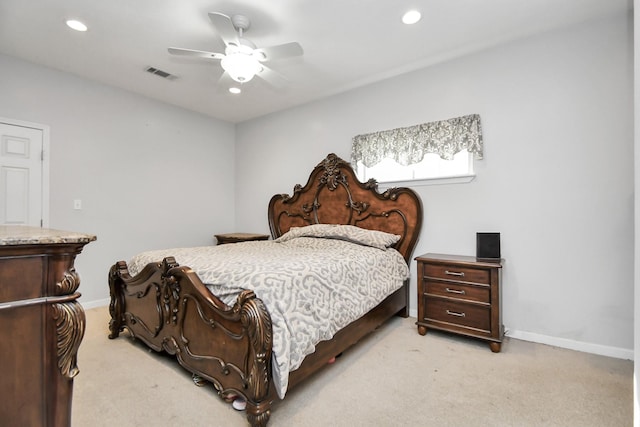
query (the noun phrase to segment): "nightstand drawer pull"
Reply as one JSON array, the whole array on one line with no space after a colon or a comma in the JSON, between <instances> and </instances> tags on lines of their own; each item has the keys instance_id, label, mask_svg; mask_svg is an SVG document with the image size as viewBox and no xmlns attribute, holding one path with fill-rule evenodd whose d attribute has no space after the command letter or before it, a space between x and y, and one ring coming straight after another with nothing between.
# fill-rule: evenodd
<instances>
[{"instance_id":1,"label":"nightstand drawer pull","mask_svg":"<svg viewBox=\"0 0 640 427\"><path fill-rule=\"evenodd\" d=\"M449 310L446 310L446 312L449 316L450 315L458 317L465 317L465 313L464 312L462 313Z\"/></svg>"},{"instance_id":2,"label":"nightstand drawer pull","mask_svg":"<svg viewBox=\"0 0 640 427\"><path fill-rule=\"evenodd\" d=\"M448 293L452 293L457 294L464 295L466 294L465 290L461 290L453 289L446 287L448 288L445 288Z\"/></svg>"},{"instance_id":3,"label":"nightstand drawer pull","mask_svg":"<svg viewBox=\"0 0 640 427\"><path fill-rule=\"evenodd\" d=\"M464 272L454 272L447 270L445 270L445 274L455 276L464 277Z\"/></svg>"}]
</instances>

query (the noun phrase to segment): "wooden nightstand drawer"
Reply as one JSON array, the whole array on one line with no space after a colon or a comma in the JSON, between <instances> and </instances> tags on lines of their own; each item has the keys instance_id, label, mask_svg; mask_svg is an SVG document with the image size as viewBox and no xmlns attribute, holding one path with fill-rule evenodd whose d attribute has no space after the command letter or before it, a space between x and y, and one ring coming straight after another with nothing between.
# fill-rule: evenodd
<instances>
[{"instance_id":1,"label":"wooden nightstand drawer","mask_svg":"<svg viewBox=\"0 0 640 427\"><path fill-rule=\"evenodd\" d=\"M467 256L435 254L431 253L417 257L418 287L418 314L417 325L419 334L425 335L429 329L439 330L477 338L488 341L492 352L500 352L505 329L502 324L501 291L501 282L502 260L490 261Z\"/></svg>"},{"instance_id":2,"label":"wooden nightstand drawer","mask_svg":"<svg viewBox=\"0 0 640 427\"><path fill-rule=\"evenodd\" d=\"M443 299L435 298L426 298L425 305L426 308L425 321L444 322L479 330L485 333L489 334L491 329L490 312L490 307L481 306L470 303L458 302L454 302Z\"/></svg>"},{"instance_id":3,"label":"wooden nightstand drawer","mask_svg":"<svg viewBox=\"0 0 640 427\"><path fill-rule=\"evenodd\" d=\"M488 285L482 286L465 284L453 282L444 282L428 280L424 281L425 286L424 293L462 300L473 301L485 303L490 303L490 288Z\"/></svg>"},{"instance_id":4,"label":"wooden nightstand drawer","mask_svg":"<svg viewBox=\"0 0 640 427\"><path fill-rule=\"evenodd\" d=\"M424 275L428 277L476 283L489 284L489 271L485 269L480 269L465 267L454 265L425 264Z\"/></svg>"}]
</instances>

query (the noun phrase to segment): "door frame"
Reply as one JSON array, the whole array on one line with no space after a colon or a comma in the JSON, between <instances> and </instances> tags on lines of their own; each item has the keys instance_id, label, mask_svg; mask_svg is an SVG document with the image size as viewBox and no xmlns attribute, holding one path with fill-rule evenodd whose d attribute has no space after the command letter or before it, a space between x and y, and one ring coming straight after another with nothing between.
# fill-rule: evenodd
<instances>
[{"instance_id":1,"label":"door frame","mask_svg":"<svg viewBox=\"0 0 640 427\"><path fill-rule=\"evenodd\" d=\"M43 140L42 143L42 157L41 164L42 170L41 193L41 204L42 208L41 219L43 228L49 228L49 179L50 167L49 163L50 155L50 127L47 125L26 121L1 117L0 118L0 123L10 125L36 129L42 131Z\"/></svg>"}]
</instances>

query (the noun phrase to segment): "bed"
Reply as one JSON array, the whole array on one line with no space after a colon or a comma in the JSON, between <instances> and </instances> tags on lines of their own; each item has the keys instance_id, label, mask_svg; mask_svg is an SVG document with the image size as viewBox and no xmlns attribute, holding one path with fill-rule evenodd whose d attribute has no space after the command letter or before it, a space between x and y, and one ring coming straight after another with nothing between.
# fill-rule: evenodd
<instances>
[{"instance_id":1,"label":"bed","mask_svg":"<svg viewBox=\"0 0 640 427\"><path fill-rule=\"evenodd\" d=\"M239 395L246 400L246 416L251 426L267 426L273 400L284 398L284 393L325 366L331 360L395 315L408 316L409 304L408 266L422 225L422 207L418 195L409 188L393 188L380 193L374 180L360 182L349 164L334 154L330 154L313 169L305 186L296 185L292 195L279 194L272 197L268 206L268 219L272 240L239 243L201 248L181 248L147 252L114 264L109 271L110 303L110 338L117 338L124 329L152 349L174 355L181 365L196 376L213 384L221 397L228 401ZM292 313L329 322L327 328L287 318ZM339 284L326 284L321 281L334 275L347 292L344 300L333 299ZM286 298L272 289L295 289L302 277L307 278L303 291L292 292ZM322 293L331 295L331 310L319 315L315 312L329 298ZM347 273L336 273L341 257L348 265ZM314 335L312 343L298 344L298 338ZM304 264L295 264L297 255L308 254ZM375 303L366 295L375 288ZM364 257L365 266L356 266L360 256ZM301 266L314 272L301 274ZM308 329L296 330L298 322ZM382 267L391 264L392 274ZM292 350L283 358L283 348ZM346 318L347 311L357 317Z\"/></svg>"}]
</instances>

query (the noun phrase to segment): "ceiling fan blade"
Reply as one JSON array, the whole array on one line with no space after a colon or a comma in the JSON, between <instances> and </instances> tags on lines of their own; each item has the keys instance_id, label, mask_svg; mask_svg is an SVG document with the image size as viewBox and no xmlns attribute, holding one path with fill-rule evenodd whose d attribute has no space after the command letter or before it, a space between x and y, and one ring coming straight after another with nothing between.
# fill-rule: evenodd
<instances>
[{"instance_id":1,"label":"ceiling fan blade","mask_svg":"<svg viewBox=\"0 0 640 427\"><path fill-rule=\"evenodd\" d=\"M300 44L296 42L292 42L274 46L255 49L254 52L258 54L258 60L263 61L267 61L292 57L299 56L303 55L303 50ZM261 57L265 59L261 59Z\"/></svg>"},{"instance_id":2,"label":"ceiling fan blade","mask_svg":"<svg viewBox=\"0 0 640 427\"><path fill-rule=\"evenodd\" d=\"M264 80L276 88L281 89L285 87L289 82L284 76L277 72L263 65L262 66L262 70L256 75Z\"/></svg>"},{"instance_id":3,"label":"ceiling fan blade","mask_svg":"<svg viewBox=\"0 0 640 427\"><path fill-rule=\"evenodd\" d=\"M238 35L230 17L221 13L213 12L208 13L210 19L226 46L230 44L237 46L239 45Z\"/></svg>"},{"instance_id":4,"label":"ceiling fan blade","mask_svg":"<svg viewBox=\"0 0 640 427\"><path fill-rule=\"evenodd\" d=\"M220 53L210 52L197 50L168 47L168 52L173 55L185 56L190 57L196 57L210 59L221 59L225 57L225 55Z\"/></svg>"}]
</instances>

